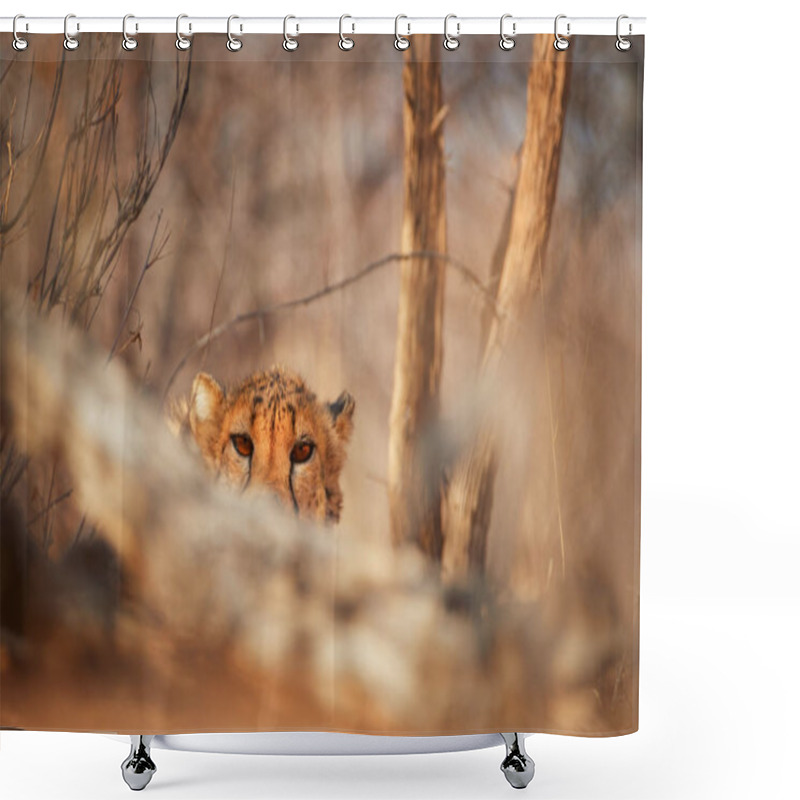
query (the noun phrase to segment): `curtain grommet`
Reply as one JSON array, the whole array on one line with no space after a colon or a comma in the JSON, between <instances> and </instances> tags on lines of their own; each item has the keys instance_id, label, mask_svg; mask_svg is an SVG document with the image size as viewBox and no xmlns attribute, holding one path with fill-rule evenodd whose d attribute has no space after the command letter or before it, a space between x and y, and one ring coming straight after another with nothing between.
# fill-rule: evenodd
<instances>
[{"instance_id":1,"label":"curtain grommet","mask_svg":"<svg viewBox=\"0 0 800 800\"><path fill-rule=\"evenodd\" d=\"M66 51L73 51L77 49L79 45L79 41L77 37L70 34L68 28L70 19L76 19L76 14L67 14L64 19L64 39L63 46ZM80 32L79 23L76 23L76 34Z\"/></svg>"},{"instance_id":2,"label":"curtain grommet","mask_svg":"<svg viewBox=\"0 0 800 800\"><path fill-rule=\"evenodd\" d=\"M459 34L460 36L460 22L459 22L456 14L447 14L444 20L444 34L443 47L450 52L455 51L460 45ZM456 19L456 31L455 35L451 34L448 29L449 21L452 19Z\"/></svg>"},{"instance_id":3,"label":"curtain grommet","mask_svg":"<svg viewBox=\"0 0 800 800\"><path fill-rule=\"evenodd\" d=\"M188 18L188 14L179 14L176 19L176 39L175 46L180 51L187 51L191 46L191 39L183 34L180 29L181 20ZM191 22L188 27L191 34Z\"/></svg>"},{"instance_id":4,"label":"curtain grommet","mask_svg":"<svg viewBox=\"0 0 800 800\"><path fill-rule=\"evenodd\" d=\"M554 26L554 48L560 52L567 50L570 44L569 40L560 35L558 28L560 19L567 19L567 15L560 14L555 17ZM569 21L567 21L566 30L566 35L570 37L571 31L571 26Z\"/></svg>"},{"instance_id":5,"label":"curtain grommet","mask_svg":"<svg viewBox=\"0 0 800 800\"><path fill-rule=\"evenodd\" d=\"M616 49L621 52L626 52L631 48L632 43L629 39L622 36L621 31L621 24L622 20L627 20L630 18L626 15L621 15L617 18L616 27L616 35L617 39L615 43ZM628 24L628 35L631 35L632 29L630 21Z\"/></svg>"},{"instance_id":6,"label":"curtain grommet","mask_svg":"<svg viewBox=\"0 0 800 800\"><path fill-rule=\"evenodd\" d=\"M350 37L345 36L343 30L344 21L347 19L353 20L352 16L348 14L345 14L340 17L339 24L339 40L338 45L341 50L346 52L352 50L355 45L354 39ZM355 25L353 22L351 33L355 33Z\"/></svg>"},{"instance_id":7,"label":"curtain grommet","mask_svg":"<svg viewBox=\"0 0 800 800\"><path fill-rule=\"evenodd\" d=\"M21 14L14 15L12 26L12 32L13 36L12 45L13 49L18 52L23 52L28 48L29 42L20 36L17 29L19 19L25 19L25 16Z\"/></svg>"},{"instance_id":8,"label":"curtain grommet","mask_svg":"<svg viewBox=\"0 0 800 800\"><path fill-rule=\"evenodd\" d=\"M408 19L407 15L402 14L395 17L395 36L394 47L399 51L404 51L409 48L411 43L409 38L407 38L410 34L410 23L407 23L408 32L406 36L402 36L399 32L399 23L401 19Z\"/></svg>"},{"instance_id":9,"label":"curtain grommet","mask_svg":"<svg viewBox=\"0 0 800 800\"><path fill-rule=\"evenodd\" d=\"M516 42L514 38L516 35L516 25L511 14L503 14L500 19L500 34L499 47L505 51L511 51L515 46ZM512 19L512 30L511 34L507 34L504 29L504 26L506 19Z\"/></svg>"},{"instance_id":10,"label":"curtain grommet","mask_svg":"<svg viewBox=\"0 0 800 800\"><path fill-rule=\"evenodd\" d=\"M232 34L231 26L233 21L240 18L236 15L232 15L228 17L227 26L227 38L226 47L231 52L237 52L241 50L243 46L243 41ZM241 31L241 25L240 27L240 33Z\"/></svg>"},{"instance_id":11,"label":"curtain grommet","mask_svg":"<svg viewBox=\"0 0 800 800\"><path fill-rule=\"evenodd\" d=\"M299 42L297 36L291 36L288 32L288 24L290 20L296 20L296 16L291 15L284 16L283 31L284 40L282 44L284 50L288 52L294 52L299 46ZM299 34L299 24L296 28Z\"/></svg>"},{"instance_id":12,"label":"curtain grommet","mask_svg":"<svg viewBox=\"0 0 800 800\"><path fill-rule=\"evenodd\" d=\"M132 51L136 49L138 45L138 42L135 37L128 34L127 29L127 23L129 19L135 19L134 14L127 14L123 17L122 28L122 38L121 47L127 51ZM138 30L138 24L135 24L135 30Z\"/></svg>"}]
</instances>

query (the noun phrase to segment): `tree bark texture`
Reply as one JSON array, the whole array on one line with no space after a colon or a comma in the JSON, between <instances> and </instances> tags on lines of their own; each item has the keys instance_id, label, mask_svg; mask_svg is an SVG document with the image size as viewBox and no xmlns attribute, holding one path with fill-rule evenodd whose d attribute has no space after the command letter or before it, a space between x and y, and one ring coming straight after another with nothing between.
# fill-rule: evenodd
<instances>
[{"instance_id":1,"label":"tree bark texture","mask_svg":"<svg viewBox=\"0 0 800 800\"><path fill-rule=\"evenodd\" d=\"M527 90L527 121L511 215L507 245L497 288L497 314L491 322L482 359L482 372L490 375L502 358L503 353L541 285L541 279L556 191L570 67L567 53L556 52L547 36L535 36ZM481 571L485 565L496 463L491 425L487 422L478 432L472 445L455 464L444 504L444 545L442 561L443 576L448 580L458 579L471 571Z\"/></svg>"},{"instance_id":2,"label":"tree bark texture","mask_svg":"<svg viewBox=\"0 0 800 800\"><path fill-rule=\"evenodd\" d=\"M437 561L441 558L442 542L441 515L441 470L432 454L424 447L426 429L438 417L440 380L442 365L442 328L445 273L445 262L441 259L420 257L407 260L401 268L397 338L390 420L388 479L392 541L396 543L414 542L430 557ZM441 65L435 57L441 44L435 36L419 36L406 52L403 68L404 178L405 186L401 251L406 252L446 252L445 170L442 127L446 110L442 97Z\"/></svg>"}]
</instances>

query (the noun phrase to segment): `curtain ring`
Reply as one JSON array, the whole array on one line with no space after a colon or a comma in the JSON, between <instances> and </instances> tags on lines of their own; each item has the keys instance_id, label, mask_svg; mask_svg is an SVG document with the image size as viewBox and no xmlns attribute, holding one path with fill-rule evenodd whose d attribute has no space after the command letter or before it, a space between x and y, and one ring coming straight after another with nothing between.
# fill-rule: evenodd
<instances>
[{"instance_id":1,"label":"curtain ring","mask_svg":"<svg viewBox=\"0 0 800 800\"><path fill-rule=\"evenodd\" d=\"M409 19L406 15L402 14L395 17L395 39L394 46L399 51L404 51L410 47L410 40L399 33L399 21L402 19ZM408 33L410 36L410 24L407 22Z\"/></svg>"},{"instance_id":2,"label":"curtain ring","mask_svg":"<svg viewBox=\"0 0 800 800\"><path fill-rule=\"evenodd\" d=\"M283 47L285 51L292 52L298 48L299 44L297 38L289 35L288 30L288 24L289 20L294 20L297 18L292 15L288 15L284 18L283 33L284 36ZM297 28L299 34L299 25Z\"/></svg>"},{"instance_id":3,"label":"curtain ring","mask_svg":"<svg viewBox=\"0 0 800 800\"><path fill-rule=\"evenodd\" d=\"M228 40L226 44L227 49L231 52L238 52L243 46L243 41L233 35L231 29L231 22L240 18L236 15L232 15L228 17L227 28L227 32Z\"/></svg>"},{"instance_id":4,"label":"curtain ring","mask_svg":"<svg viewBox=\"0 0 800 800\"><path fill-rule=\"evenodd\" d=\"M458 37L460 34L460 23L455 14L448 14L444 20L444 36L443 45L446 50L453 51L459 47L460 43ZM456 19L456 34L454 35L450 34L448 30L448 24L451 19Z\"/></svg>"},{"instance_id":5,"label":"curtain ring","mask_svg":"<svg viewBox=\"0 0 800 800\"><path fill-rule=\"evenodd\" d=\"M569 41L560 35L558 30L559 20L563 19L567 19L567 15L560 14L555 17L554 30L555 37L554 44L554 48L558 51L565 51L569 46ZM570 36L570 23L568 20L567 25L567 36Z\"/></svg>"},{"instance_id":6,"label":"curtain ring","mask_svg":"<svg viewBox=\"0 0 800 800\"><path fill-rule=\"evenodd\" d=\"M181 20L188 18L188 14L179 14L176 19L176 47L178 50L185 51L191 47L191 40L182 34L180 28ZM189 25L189 30L191 33L191 22Z\"/></svg>"},{"instance_id":7,"label":"curtain ring","mask_svg":"<svg viewBox=\"0 0 800 800\"><path fill-rule=\"evenodd\" d=\"M343 32L344 19L353 19L349 14L345 14L340 17L339 24L339 33L340 39L338 45L341 50L346 51L353 49L355 43L353 39L345 36ZM352 32L356 31L354 22L352 25Z\"/></svg>"},{"instance_id":8,"label":"curtain ring","mask_svg":"<svg viewBox=\"0 0 800 800\"><path fill-rule=\"evenodd\" d=\"M508 51L514 48L515 44L514 36L516 35L516 23L512 21L512 32L510 35L505 33L504 28L505 19L512 19L512 14L503 14L500 20L500 38L499 45L502 50Z\"/></svg>"},{"instance_id":9,"label":"curtain ring","mask_svg":"<svg viewBox=\"0 0 800 800\"><path fill-rule=\"evenodd\" d=\"M631 41L621 35L621 26L620 24L623 19L629 19L628 15L620 15L617 19L616 30L617 40L615 44L616 49L621 52L624 52L630 49L632 45ZM628 25L628 35L630 35L632 31L632 27L630 23Z\"/></svg>"},{"instance_id":10,"label":"curtain ring","mask_svg":"<svg viewBox=\"0 0 800 800\"><path fill-rule=\"evenodd\" d=\"M65 50L74 51L79 45L78 39L69 33L68 28L69 20L77 18L75 14L67 14L64 19L64 39L63 46ZM79 32L79 23L76 23L76 32Z\"/></svg>"},{"instance_id":11,"label":"curtain ring","mask_svg":"<svg viewBox=\"0 0 800 800\"><path fill-rule=\"evenodd\" d=\"M138 41L127 33L127 21L130 19L135 19L134 15L130 14L126 14L123 18L122 27L122 40L121 45L124 50L128 51L132 51L136 49L138 45ZM138 31L138 24L136 24L134 29Z\"/></svg>"},{"instance_id":12,"label":"curtain ring","mask_svg":"<svg viewBox=\"0 0 800 800\"><path fill-rule=\"evenodd\" d=\"M17 31L17 24L19 19L25 19L24 15L19 14L14 16L12 26L13 39L12 44L14 50L21 52L27 49L29 42L21 37L19 35Z\"/></svg>"}]
</instances>

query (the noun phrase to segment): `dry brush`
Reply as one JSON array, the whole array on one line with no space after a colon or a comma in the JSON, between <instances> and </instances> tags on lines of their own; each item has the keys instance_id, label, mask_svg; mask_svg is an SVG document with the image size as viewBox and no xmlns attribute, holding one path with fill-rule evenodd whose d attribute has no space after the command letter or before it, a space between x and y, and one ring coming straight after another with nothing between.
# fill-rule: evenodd
<instances>
[{"instance_id":1,"label":"dry brush","mask_svg":"<svg viewBox=\"0 0 800 800\"><path fill-rule=\"evenodd\" d=\"M123 573L123 590L103 594L103 574L68 561L30 560L18 590L27 593L20 648L4 639L2 725L67 728L130 730L187 730L205 722L215 728L327 728L430 731L515 729L523 721L511 687L530 679L530 659L540 634L536 625L512 609L495 610L490 597L479 585L444 590L430 564L415 548L382 546L363 532L313 527L283 513L268 496L247 498L212 483L191 454L169 435L156 405L131 383L123 368L79 334L13 308L6 296L2 304L0 420L3 428L31 458L57 459L69 471L80 503ZM14 509L4 508L3 556L20 549ZM88 706L79 686L87 678L110 684L102 703ZM95 589L107 627L89 624L95 611L80 611ZM27 690L37 678L38 704Z\"/></svg>"}]
</instances>

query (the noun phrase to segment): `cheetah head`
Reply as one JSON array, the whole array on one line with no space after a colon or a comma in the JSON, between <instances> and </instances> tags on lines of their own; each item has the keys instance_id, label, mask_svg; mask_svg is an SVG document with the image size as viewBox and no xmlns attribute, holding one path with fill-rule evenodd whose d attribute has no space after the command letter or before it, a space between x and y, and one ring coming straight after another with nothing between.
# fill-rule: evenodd
<instances>
[{"instance_id":1,"label":"cheetah head","mask_svg":"<svg viewBox=\"0 0 800 800\"><path fill-rule=\"evenodd\" d=\"M240 490L268 489L276 493L283 502L301 516L321 521L339 522L343 499L339 479L346 455L346 446L352 433L355 402L349 393L344 392L332 403L319 402L300 377L282 368L273 368L269 371L253 374L238 385L224 389L207 373L199 373L194 379L188 412L189 429L207 465L222 480Z\"/></svg>"}]
</instances>

